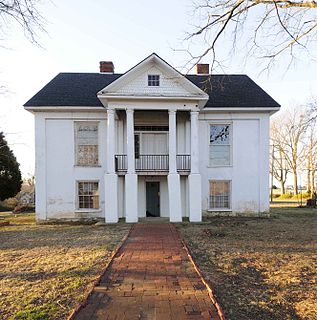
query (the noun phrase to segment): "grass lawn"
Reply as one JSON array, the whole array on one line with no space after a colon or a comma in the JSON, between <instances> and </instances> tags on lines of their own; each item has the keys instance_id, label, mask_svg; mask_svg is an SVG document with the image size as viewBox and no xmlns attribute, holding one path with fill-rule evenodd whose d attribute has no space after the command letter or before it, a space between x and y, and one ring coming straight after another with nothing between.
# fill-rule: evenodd
<instances>
[{"instance_id":1,"label":"grass lawn","mask_svg":"<svg viewBox=\"0 0 317 320\"><path fill-rule=\"evenodd\" d=\"M298 319L317 320L317 209L283 208L273 208L271 218L250 218L230 217L207 218L205 222L200 224L183 223L179 229L193 256L215 293L219 302L223 309L227 320L277 320Z\"/></svg>"},{"instance_id":2,"label":"grass lawn","mask_svg":"<svg viewBox=\"0 0 317 320\"><path fill-rule=\"evenodd\" d=\"M111 225L99 227L84 225L36 225L33 214L17 216L0 214L10 221L10 226L0 227L0 319L65 319L73 308L83 297L85 290L89 288L100 273L108 261L112 251L128 231L130 227L124 224Z\"/></svg>"}]
</instances>

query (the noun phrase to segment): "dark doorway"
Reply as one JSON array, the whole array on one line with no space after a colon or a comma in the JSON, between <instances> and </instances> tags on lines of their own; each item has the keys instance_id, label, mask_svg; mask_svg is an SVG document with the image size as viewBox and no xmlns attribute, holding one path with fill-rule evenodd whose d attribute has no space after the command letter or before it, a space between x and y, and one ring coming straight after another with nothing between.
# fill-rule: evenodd
<instances>
[{"instance_id":1,"label":"dark doorway","mask_svg":"<svg viewBox=\"0 0 317 320\"><path fill-rule=\"evenodd\" d=\"M159 182L146 182L146 216L149 217L159 217L160 215L160 186Z\"/></svg>"}]
</instances>

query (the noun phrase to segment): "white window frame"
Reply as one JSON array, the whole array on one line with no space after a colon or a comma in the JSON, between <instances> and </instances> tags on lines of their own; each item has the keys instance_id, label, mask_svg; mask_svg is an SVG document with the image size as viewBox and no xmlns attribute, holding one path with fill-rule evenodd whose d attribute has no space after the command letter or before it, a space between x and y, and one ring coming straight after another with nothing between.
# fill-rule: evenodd
<instances>
[{"instance_id":1,"label":"white window frame","mask_svg":"<svg viewBox=\"0 0 317 320\"><path fill-rule=\"evenodd\" d=\"M209 197L208 198L208 211L232 211L232 180L224 179L209 179L208 182ZM222 207L219 208L215 207L211 207L211 202L210 198L212 197L211 190L211 183L213 182L227 182L229 185L229 197L228 202L229 206L228 208Z\"/></svg>"},{"instance_id":2,"label":"white window frame","mask_svg":"<svg viewBox=\"0 0 317 320\"><path fill-rule=\"evenodd\" d=\"M76 211L83 212L93 212L100 211L101 208L100 203L101 205L100 198L100 181L98 180L77 180L76 183ZM79 202L80 204L79 197L79 183L97 183L98 185L98 208L80 208Z\"/></svg>"},{"instance_id":3,"label":"white window frame","mask_svg":"<svg viewBox=\"0 0 317 320\"><path fill-rule=\"evenodd\" d=\"M74 144L75 148L74 152L75 152L74 156L74 160L75 166L80 167L100 167L100 123L99 121L91 120L82 120L84 121L79 120L78 121L74 121ZM91 125L97 125L97 153L98 159L97 164L79 164L78 161L78 153L77 132L78 125L86 125L84 124Z\"/></svg>"},{"instance_id":4,"label":"white window frame","mask_svg":"<svg viewBox=\"0 0 317 320\"><path fill-rule=\"evenodd\" d=\"M233 126L232 122L228 122L222 121L220 122L209 122L208 125L208 167L214 168L215 167L231 167L232 165L232 161L233 157L232 155L233 145ZM210 142L210 128L212 125L215 126L220 125L224 126L228 125L229 127L229 144L223 146L229 146L229 164L212 164L211 160L210 153L211 146L213 146Z\"/></svg>"},{"instance_id":5,"label":"white window frame","mask_svg":"<svg viewBox=\"0 0 317 320\"><path fill-rule=\"evenodd\" d=\"M159 74L148 74L148 87L158 87L160 86L161 78ZM154 77L151 79L149 78Z\"/></svg>"}]
</instances>

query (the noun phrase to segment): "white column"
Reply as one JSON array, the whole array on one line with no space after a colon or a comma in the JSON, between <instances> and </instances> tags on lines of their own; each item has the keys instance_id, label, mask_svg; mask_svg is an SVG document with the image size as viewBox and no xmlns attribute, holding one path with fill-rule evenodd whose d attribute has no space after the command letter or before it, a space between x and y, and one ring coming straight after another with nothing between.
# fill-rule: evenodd
<instances>
[{"instance_id":1,"label":"white column","mask_svg":"<svg viewBox=\"0 0 317 320\"><path fill-rule=\"evenodd\" d=\"M134 133L134 110L130 109L126 109L126 123L127 129L126 127L127 137L127 173L125 176L125 206L126 222L133 223L138 221L138 205L137 201L138 197L138 186L137 175L135 172L135 166Z\"/></svg>"},{"instance_id":2,"label":"white column","mask_svg":"<svg viewBox=\"0 0 317 320\"><path fill-rule=\"evenodd\" d=\"M190 116L190 164L191 168L190 170L190 174L188 178L189 200L189 221L194 222L200 222L202 217L201 216L201 177L199 171L199 142L198 131L199 133L198 126L198 111L191 111Z\"/></svg>"},{"instance_id":3,"label":"white column","mask_svg":"<svg viewBox=\"0 0 317 320\"><path fill-rule=\"evenodd\" d=\"M127 137L127 174L131 174L135 173L135 165L134 144L134 110L130 109L126 109L126 121L127 131L126 129Z\"/></svg>"},{"instance_id":4,"label":"white column","mask_svg":"<svg viewBox=\"0 0 317 320\"><path fill-rule=\"evenodd\" d=\"M198 112L196 111L191 111L190 115L191 121L191 170L191 174L195 174L199 173L199 140L198 119Z\"/></svg>"},{"instance_id":5,"label":"white column","mask_svg":"<svg viewBox=\"0 0 317 320\"><path fill-rule=\"evenodd\" d=\"M199 172L199 144L198 111L191 111L191 172L188 178L189 186L189 218L191 222L199 222L202 220L201 193L201 176Z\"/></svg>"},{"instance_id":6,"label":"white column","mask_svg":"<svg viewBox=\"0 0 317 320\"><path fill-rule=\"evenodd\" d=\"M169 114L169 174L173 174L177 173L176 162L177 145L176 130L176 111L170 109Z\"/></svg>"},{"instance_id":7,"label":"white column","mask_svg":"<svg viewBox=\"0 0 317 320\"><path fill-rule=\"evenodd\" d=\"M180 177L177 172L176 161L177 148L176 129L176 111L170 109L169 114L169 173L167 178L168 182L169 202L169 206L170 222L182 222L181 201Z\"/></svg>"},{"instance_id":8,"label":"white column","mask_svg":"<svg viewBox=\"0 0 317 320\"><path fill-rule=\"evenodd\" d=\"M115 171L115 158L114 160L115 152L115 110L113 109L108 109L107 112L107 163L107 173L111 174L116 172Z\"/></svg>"},{"instance_id":9,"label":"white column","mask_svg":"<svg viewBox=\"0 0 317 320\"><path fill-rule=\"evenodd\" d=\"M107 146L106 150L107 164L107 168L105 176L105 223L118 223L118 194L117 196L118 188L118 177L115 171L115 109L107 109Z\"/></svg>"}]
</instances>

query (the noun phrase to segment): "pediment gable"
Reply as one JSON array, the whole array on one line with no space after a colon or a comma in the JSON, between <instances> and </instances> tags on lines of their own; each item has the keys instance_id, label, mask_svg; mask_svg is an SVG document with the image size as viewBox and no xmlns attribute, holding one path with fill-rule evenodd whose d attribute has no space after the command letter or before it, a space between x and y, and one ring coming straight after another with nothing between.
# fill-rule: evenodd
<instances>
[{"instance_id":1,"label":"pediment gable","mask_svg":"<svg viewBox=\"0 0 317 320\"><path fill-rule=\"evenodd\" d=\"M171 97L175 98L180 97L196 98L199 100L208 100L208 95L190 81L161 58L155 54L152 54L112 83L101 90L98 94L98 98L113 97L145 97ZM159 86L148 86L148 75L159 75Z\"/></svg>"}]
</instances>

